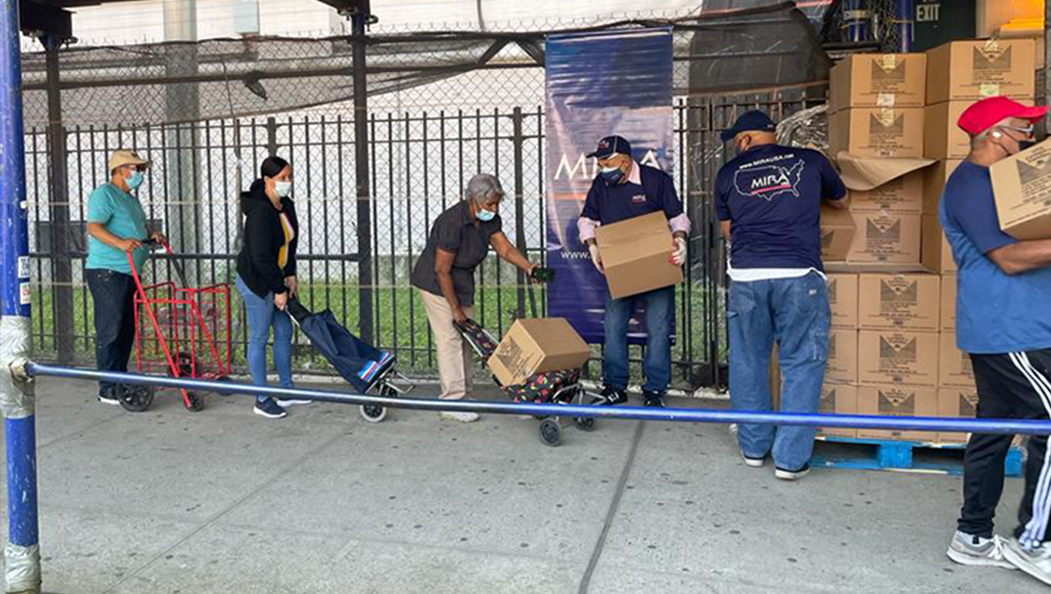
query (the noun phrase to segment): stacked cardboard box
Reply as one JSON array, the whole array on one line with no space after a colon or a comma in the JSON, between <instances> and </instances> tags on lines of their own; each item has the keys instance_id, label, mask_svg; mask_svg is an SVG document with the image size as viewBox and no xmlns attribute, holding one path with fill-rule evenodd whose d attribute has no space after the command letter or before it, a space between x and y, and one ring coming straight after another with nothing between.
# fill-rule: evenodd
<instances>
[{"instance_id":1,"label":"stacked cardboard box","mask_svg":"<svg viewBox=\"0 0 1051 594\"><path fill-rule=\"evenodd\" d=\"M986 97L1002 95L1028 105L1033 105L1035 94L1035 45L1033 39L977 40L952 42L927 51L927 74L924 155L938 162L926 170L924 185L924 206L922 262L927 269L940 274L955 274L955 265L937 219L939 200L946 180L969 152L970 139L956 124L963 111L974 102Z\"/></svg>"},{"instance_id":2,"label":"stacked cardboard box","mask_svg":"<svg viewBox=\"0 0 1051 594\"><path fill-rule=\"evenodd\" d=\"M964 108L986 96L1004 95L1032 105L1034 97L1034 49L1030 40L990 41L958 41L933 49L925 55L851 56L832 69L830 88L829 146L850 191L850 212L823 212L822 225L827 269L843 274L830 275L830 298L833 281L856 272L856 319L851 335L841 325L830 332L830 359L821 407L826 412L916 416L973 416L976 394L970 362L955 346L955 264L938 220L938 204L945 182L969 151L969 138L954 125ZM961 442L964 435L860 430L854 433L863 438ZM922 140L916 141L907 127L921 123L925 129ZM840 351L850 341L858 348L849 359ZM918 64L926 69L922 82L910 69ZM902 135L894 138L892 122L902 124ZM911 112L924 104L922 116ZM825 435L844 435L830 430Z\"/></svg>"}]
</instances>

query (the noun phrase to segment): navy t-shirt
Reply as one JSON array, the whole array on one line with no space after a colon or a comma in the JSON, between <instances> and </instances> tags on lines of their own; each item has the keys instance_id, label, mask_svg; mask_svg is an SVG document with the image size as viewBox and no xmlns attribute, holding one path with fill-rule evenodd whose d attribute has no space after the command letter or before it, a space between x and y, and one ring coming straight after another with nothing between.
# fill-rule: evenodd
<instances>
[{"instance_id":1,"label":"navy t-shirt","mask_svg":"<svg viewBox=\"0 0 1051 594\"><path fill-rule=\"evenodd\" d=\"M978 354L998 354L1051 348L1051 321L1046 314L1051 298L1051 266L1015 275L1007 275L987 256L991 252L1017 241L1002 231L1000 227L988 168L966 160L958 166L945 185L939 207L939 217L957 265L956 332L957 347L964 352Z\"/></svg>"},{"instance_id":2,"label":"navy t-shirt","mask_svg":"<svg viewBox=\"0 0 1051 594\"><path fill-rule=\"evenodd\" d=\"M598 176L594 181L587 194L581 217L591 219L605 225L662 210L669 220L683 214L683 208L675 190L672 178L664 172L650 166L638 165L641 185L628 182L610 186Z\"/></svg>"},{"instance_id":3,"label":"navy t-shirt","mask_svg":"<svg viewBox=\"0 0 1051 594\"><path fill-rule=\"evenodd\" d=\"M716 214L720 221L731 221L731 264L735 269L784 268L823 270L820 253L820 205L822 200L837 200L846 196L846 189L827 157L814 150L769 144L749 149L724 165L717 174L715 189Z\"/></svg>"}]
</instances>

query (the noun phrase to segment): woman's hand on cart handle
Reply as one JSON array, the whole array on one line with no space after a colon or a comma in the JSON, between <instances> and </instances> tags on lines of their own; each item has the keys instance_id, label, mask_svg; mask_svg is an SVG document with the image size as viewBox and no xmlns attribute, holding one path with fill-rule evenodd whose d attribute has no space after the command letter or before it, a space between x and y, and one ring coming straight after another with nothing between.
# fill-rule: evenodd
<instances>
[{"instance_id":1,"label":"woman's hand on cart handle","mask_svg":"<svg viewBox=\"0 0 1051 594\"><path fill-rule=\"evenodd\" d=\"M284 311L288 302L289 298L289 292L283 292L274 295L274 304L277 309Z\"/></svg>"},{"instance_id":2,"label":"woman's hand on cart handle","mask_svg":"<svg viewBox=\"0 0 1051 594\"><path fill-rule=\"evenodd\" d=\"M168 239L163 232L159 231L155 231L150 234L149 239L159 244L165 245L168 244Z\"/></svg>"},{"instance_id":3,"label":"woman's hand on cart handle","mask_svg":"<svg viewBox=\"0 0 1051 594\"><path fill-rule=\"evenodd\" d=\"M453 312L453 319L456 324L465 324L468 320L467 316L462 308L458 307Z\"/></svg>"},{"instance_id":4,"label":"woman's hand on cart handle","mask_svg":"<svg viewBox=\"0 0 1051 594\"><path fill-rule=\"evenodd\" d=\"M122 239L117 241L116 247L125 252L130 252L139 248L142 247L142 243L140 241L133 239Z\"/></svg>"}]
</instances>

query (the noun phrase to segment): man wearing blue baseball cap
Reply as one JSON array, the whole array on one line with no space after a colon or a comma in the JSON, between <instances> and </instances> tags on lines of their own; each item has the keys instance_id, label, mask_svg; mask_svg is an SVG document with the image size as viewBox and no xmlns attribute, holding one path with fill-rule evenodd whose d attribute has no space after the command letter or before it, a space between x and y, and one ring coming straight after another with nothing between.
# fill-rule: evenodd
<instances>
[{"instance_id":1,"label":"man wearing blue baseball cap","mask_svg":"<svg viewBox=\"0 0 1051 594\"><path fill-rule=\"evenodd\" d=\"M729 254L730 288L728 302L730 393L734 409L766 412L772 408L767 371L774 342L779 345L779 363L783 378L780 409L787 412L813 413L818 410L828 348L830 311L822 263L819 225L821 201L845 208L846 189L829 160L817 151L777 145L775 123L761 110L744 113L721 137L724 142L733 141L737 155L719 170L715 184L715 206ZM809 472L815 429L806 427L742 424L738 428L738 441L745 463L751 467L762 467L767 456L773 456L776 478L794 481Z\"/></svg>"},{"instance_id":2,"label":"man wearing blue baseball cap","mask_svg":"<svg viewBox=\"0 0 1051 594\"><path fill-rule=\"evenodd\" d=\"M604 269L595 238L595 228L659 211L667 216L674 243L671 261L677 265L685 263L690 224L675 190L672 178L661 170L640 164L632 158L630 142L619 136L608 136L599 141L597 149L586 157L597 159L599 171L588 193L578 222L579 240L587 245L595 268L604 275ZM674 318L674 286L613 300L607 291L604 318L603 398L610 404L620 404L628 401L626 391L629 377L627 332L629 320L638 303L644 304L647 339L644 364L645 381L643 391L645 406L664 407L663 397L671 378L671 336Z\"/></svg>"}]
</instances>

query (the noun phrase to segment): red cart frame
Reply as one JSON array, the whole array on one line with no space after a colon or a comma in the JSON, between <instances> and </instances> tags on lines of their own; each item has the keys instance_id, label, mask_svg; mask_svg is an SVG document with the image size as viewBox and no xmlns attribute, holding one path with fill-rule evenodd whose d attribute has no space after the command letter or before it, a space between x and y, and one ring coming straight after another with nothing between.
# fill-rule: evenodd
<instances>
[{"instance_id":1,"label":"red cart frame","mask_svg":"<svg viewBox=\"0 0 1051 594\"><path fill-rule=\"evenodd\" d=\"M167 243L162 243L163 247L182 286L171 280L144 286L130 251L127 255L136 290L134 298L135 352L137 371L141 373L166 373L171 376L226 381L230 372L231 356L231 305L229 284L222 283L200 288L189 287L182 269L174 259L175 255ZM120 399L126 409L139 411L146 410L152 401L152 392L147 395L140 391L136 397ZM180 388L184 406L188 411L197 412L203 408L203 396Z\"/></svg>"}]
</instances>

